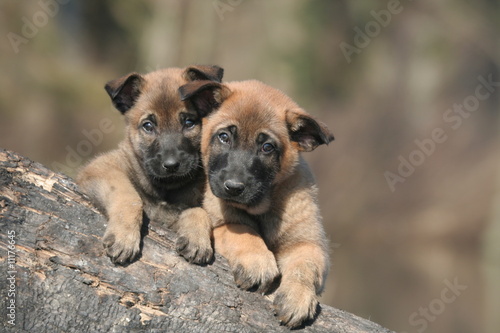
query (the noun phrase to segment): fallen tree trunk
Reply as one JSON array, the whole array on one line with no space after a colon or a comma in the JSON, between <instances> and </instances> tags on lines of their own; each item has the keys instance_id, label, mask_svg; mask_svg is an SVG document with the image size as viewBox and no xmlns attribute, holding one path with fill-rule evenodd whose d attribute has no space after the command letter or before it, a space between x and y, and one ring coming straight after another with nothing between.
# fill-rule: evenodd
<instances>
[{"instance_id":1,"label":"fallen tree trunk","mask_svg":"<svg viewBox=\"0 0 500 333\"><path fill-rule=\"evenodd\" d=\"M2 331L11 332L255 332L287 332L274 316L271 303L266 296L238 289L224 259L217 255L214 264L203 267L190 264L176 254L174 247L175 235L154 221L149 223L143 243L143 253L141 259L125 267L116 266L105 256L101 242L106 220L79 191L72 180L14 153L0 149L0 261L1 269L0 286L2 293ZM302 332L390 332L379 325L346 312L322 305L320 313L315 321L304 328Z\"/></svg>"}]
</instances>

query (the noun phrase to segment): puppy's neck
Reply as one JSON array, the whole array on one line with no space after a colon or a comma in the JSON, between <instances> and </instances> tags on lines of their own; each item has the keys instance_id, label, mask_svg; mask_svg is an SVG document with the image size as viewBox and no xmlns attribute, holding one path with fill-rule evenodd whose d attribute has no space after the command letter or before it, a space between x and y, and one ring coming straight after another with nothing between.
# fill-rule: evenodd
<instances>
[{"instance_id":1,"label":"puppy's neck","mask_svg":"<svg viewBox=\"0 0 500 333\"><path fill-rule=\"evenodd\" d=\"M250 215L260 215L264 214L269 211L271 205L271 201L269 198L265 198L257 205L253 206L249 206L233 202L225 202L228 204L238 209L245 211Z\"/></svg>"}]
</instances>

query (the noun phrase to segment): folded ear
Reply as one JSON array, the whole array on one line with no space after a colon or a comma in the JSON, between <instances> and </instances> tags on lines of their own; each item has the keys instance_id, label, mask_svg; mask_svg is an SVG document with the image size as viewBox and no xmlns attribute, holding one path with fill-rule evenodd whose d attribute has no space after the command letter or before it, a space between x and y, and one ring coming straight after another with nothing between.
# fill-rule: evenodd
<instances>
[{"instance_id":1,"label":"folded ear","mask_svg":"<svg viewBox=\"0 0 500 333\"><path fill-rule=\"evenodd\" d=\"M194 81L182 86L178 90L182 101L187 101L198 112L201 117L204 117L214 110L218 108L223 101L230 95L230 90L224 84L212 81L205 80L201 81Z\"/></svg>"},{"instance_id":2,"label":"folded ear","mask_svg":"<svg viewBox=\"0 0 500 333\"><path fill-rule=\"evenodd\" d=\"M286 119L288 127L290 138L292 142L296 142L298 150L307 152L312 151L319 145L330 143L334 138L330 131L323 123L319 122L302 110L288 110L286 114Z\"/></svg>"},{"instance_id":3,"label":"folded ear","mask_svg":"<svg viewBox=\"0 0 500 333\"><path fill-rule=\"evenodd\" d=\"M221 83L224 71L221 67L217 66L199 65L194 65L196 66L191 66L187 68L185 72L185 76L186 80L190 81L201 80L208 80L217 82Z\"/></svg>"},{"instance_id":4,"label":"folded ear","mask_svg":"<svg viewBox=\"0 0 500 333\"><path fill-rule=\"evenodd\" d=\"M123 114L131 108L135 103L140 94L144 79L140 74L136 73L131 73L120 78L110 81L105 85L105 89L111 98L114 105L119 111Z\"/></svg>"}]
</instances>

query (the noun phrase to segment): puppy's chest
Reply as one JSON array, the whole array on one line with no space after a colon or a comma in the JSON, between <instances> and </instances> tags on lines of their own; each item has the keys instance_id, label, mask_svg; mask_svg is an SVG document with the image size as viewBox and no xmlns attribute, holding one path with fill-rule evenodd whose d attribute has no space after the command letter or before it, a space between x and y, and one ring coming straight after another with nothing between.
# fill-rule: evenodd
<instances>
[{"instance_id":1,"label":"puppy's chest","mask_svg":"<svg viewBox=\"0 0 500 333\"><path fill-rule=\"evenodd\" d=\"M284 227L281 219L278 215L268 213L263 215L257 216L256 218L259 228L260 233L266 244L271 251L277 248L286 236L284 233Z\"/></svg>"},{"instance_id":2,"label":"puppy's chest","mask_svg":"<svg viewBox=\"0 0 500 333\"><path fill-rule=\"evenodd\" d=\"M181 189L165 191L161 193L156 193L156 195L143 195L144 211L150 220L160 221L165 224L170 225L176 222L181 212L189 208L197 207L201 206L202 196L200 191L195 187L186 187Z\"/></svg>"},{"instance_id":3,"label":"puppy's chest","mask_svg":"<svg viewBox=\"0 0 500 333\"><path fill-rule=\"evenodd\" d=\"M172 204L165 201L160 202L144 202L144 211L147 217L152 221L156 221L167 226L171 226L177 221L179 216L184 209L190 208L186 205L176 204Z\"/></svg>"}]
</instances>

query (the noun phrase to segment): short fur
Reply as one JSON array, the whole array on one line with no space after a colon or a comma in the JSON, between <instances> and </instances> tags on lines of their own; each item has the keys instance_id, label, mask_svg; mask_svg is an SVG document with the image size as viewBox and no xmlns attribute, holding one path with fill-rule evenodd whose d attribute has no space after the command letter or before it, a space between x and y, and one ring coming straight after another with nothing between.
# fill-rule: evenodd
<instances>
[{"instance_id":1,"label":"short fur","mask_svg":"<svg viewBox=\"0 0 500 333\"><path fill-rule=\"evenodd\" d=\"M177 242L178 252L191 262L205 263L211 260L213 253L210 238L211 231L206 226L206 215L200 207L204 190L205 178L200 158L201 122L202 115L179 99L178 88L186 83L198 80L221 81L224 70L216 66L192 66L185 69L177 68L168 68L143 75L132 73L107 83L105 87L115 106L125 117L126 127L126 136L117 149L97 157L81 170L76 180L83 190L107 216L108 224L103 239L103 243L108 255L114 263L125 264L137 258L140 253L141 231L143 216L164 223L176 230L179 236Z\"/></svg>"},{"instance_id":2,"label":"short fur","mask_svg":"<svg viewBox=\"0 0 500 333\"><path fill-rule=\"evenodd\" d=\"M180 88L181 99L190 101L201 112L207 112L211 108L219 108L203 120L202 155L210 186L206 190L203 206L207 213L214 231L215 250L227 258L232 268L236 283L244 289L256 288L260 291L268 291L281 274L281 281L275 293L274 302L279 319L288 327L297 327L315 316L318 304L317 297L322 291L329 266L328 246L316 200L317 190L314 178L299 152L313 150L319 145L329 143L333 138L326 126L314 119L283 93L258 81L233 82L224 84L200 81L188 84Z\"/></svg>"}]
</instances>

